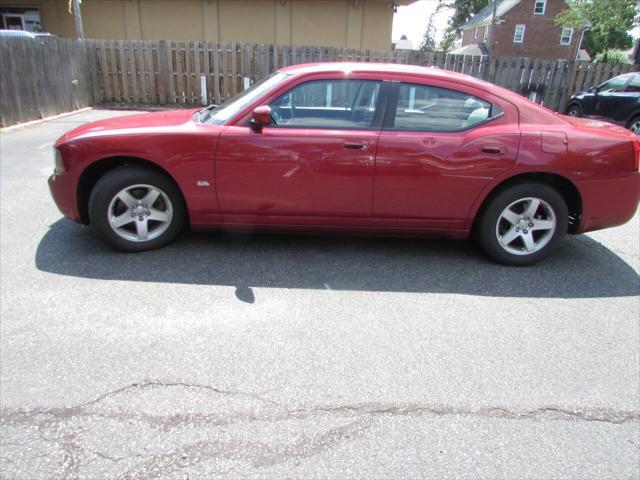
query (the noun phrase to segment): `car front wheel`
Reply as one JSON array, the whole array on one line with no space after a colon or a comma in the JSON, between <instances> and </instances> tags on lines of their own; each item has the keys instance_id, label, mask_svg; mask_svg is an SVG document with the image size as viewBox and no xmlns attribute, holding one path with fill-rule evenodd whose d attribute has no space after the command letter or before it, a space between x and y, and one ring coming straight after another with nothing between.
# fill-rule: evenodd
<instances>
[{"instance_id":1,"label":"car front wheel","mask_svg":"<svg viewBox=\"0 0 640 480\"><path fill-rule=\"evenodd\" d=\"M549 255L566 233L568 225L568 209L562 196L555 190L547 185L535 183L524 183L508 188L497 195L489 202L478 224L478 239L482 249L494 260L505 265L521 266L534 264Z\"/></svg>"},{"instance_id":2,"label":"car front wheel","mask_svg":"<svg viewBox=\"0 0 640 480\"><path fill-rule=\"evenodd\" d=\"M182 197L177 187L171 180L161 173L145 168L124 166L113 170L104 175L93 188L89 202L89 212L92 227L102 239L114 247L123 251L134 252L148 250L163 246L175 239L183 227L185 218L185 209Z\"/></svg>"}]
</instances>

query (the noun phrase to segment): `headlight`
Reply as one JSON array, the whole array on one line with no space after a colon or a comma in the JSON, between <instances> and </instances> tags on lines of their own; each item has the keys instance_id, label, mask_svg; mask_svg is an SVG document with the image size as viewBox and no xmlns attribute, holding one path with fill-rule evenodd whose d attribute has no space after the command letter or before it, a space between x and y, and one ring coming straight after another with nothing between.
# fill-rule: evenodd
<instances>
[{"instance_id":1,"label":"headlight","mask_svg":"<svg viewBox=\"0 0 640 480\"><path fill-rule=\"evenodd\" d=\"M60 152L57 148L54 148L54 173L59 174L64 172L65 171L64 164L61 153Z\"/></svg>"}]
</instances>

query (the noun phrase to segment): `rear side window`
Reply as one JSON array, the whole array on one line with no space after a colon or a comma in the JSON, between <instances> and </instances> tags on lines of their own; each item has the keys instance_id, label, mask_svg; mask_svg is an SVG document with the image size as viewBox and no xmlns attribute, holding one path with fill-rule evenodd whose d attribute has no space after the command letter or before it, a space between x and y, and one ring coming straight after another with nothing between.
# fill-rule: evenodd
<instances>
[{"instance_id":1,"label":"rear side window","mask_svg":"<svg viewBox=\"0 0 640 480\"><path fill-rule=\"evenodd\" d=\"M269 105L272 112L272 122L273 126L309 128L344 129L366 129L372 126L381 85L380 81L360 80L320 80L307 82L297 86L281 96Z\"/></svg>"},{"instance_id":2,"label":"rear side window","mask_svg":"<svg viewBox=\"0 0 640 480\"><path fill-rule=\"evenodd\" d=\"M409 84L401 84L399 88L398 101L395 113L395 118L391 129L409 131L442 132L449 132L458 131L470 128L485 122L491 118L499 115L502 111L486 101L465 93L447 89L423 85Z\"/></svg>"}]
</instances>

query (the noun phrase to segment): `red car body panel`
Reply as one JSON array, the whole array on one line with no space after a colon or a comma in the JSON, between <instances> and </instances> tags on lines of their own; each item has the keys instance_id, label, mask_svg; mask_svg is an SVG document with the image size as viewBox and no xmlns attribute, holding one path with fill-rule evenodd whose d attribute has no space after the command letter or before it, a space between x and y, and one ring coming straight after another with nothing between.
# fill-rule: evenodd
<instances>
[{"instance_id":1,"label":"red car body panel","mask_svg":"<svg viewBox=\"0 0 640 480\"><path fill-rule=\"evenodd\" d=\"M348 217L370 217L374 162L380 132L367 130L336 130L289 128L273 128L257 133L250 127L233 126L223 131L216 155L216 175L218 179L220 205L225 216L250 215L257 213L276 215L306 215ZM363 144L364 148L355 151L344 147L351 143Z\"/></svg>"},{"instance_id":2,"label":"red car body panel","mask_svg":"<svg viewBox=\"0 0 640 480\"><path fill-rule=\"evenodd\" d=\"M412 233L462 238L468 235L480 206L494 188L517 175L539 173L558 175L572 184L580 194L581 218L574 231L581 232L618 225L632 217L640 200L640 177L634 164L636 138L630 132L609 124L561 116L503 88L463 75L439 70L401 65L331 63L286 67L291 77L238 112L223 125L203 124L194 120L194 109L118 117L88 124L67 133L56 142L66 168L51 177L48 184L61 213L76 221L87 221L78 200L83 181L95 164L128 158L155 164L175 180L185 199L193 229L217 228ZM386 130L381 127L362 130L266 127L257 130L248 123L254 108L265 105L297 84L311 80L344 77L430 85L468 93L500 107L503 114L487 122L459 132L415 132Z\"/></svg>"}]
</instances>

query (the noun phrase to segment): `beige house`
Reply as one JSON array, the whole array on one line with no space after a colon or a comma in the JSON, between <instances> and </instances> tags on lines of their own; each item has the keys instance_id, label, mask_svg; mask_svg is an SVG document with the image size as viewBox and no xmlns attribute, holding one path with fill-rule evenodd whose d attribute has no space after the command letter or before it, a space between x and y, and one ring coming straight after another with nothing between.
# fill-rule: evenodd
<instances>
[{"instance_id":1,"label":"beige house","mask_svg":"<svg viewBox=\"0 0 640 480\"><path fill-rule=\"evenodd\" d=\"M81 8L85 38L171 40L196 40L214 42L232 42L343 47L362 49L390 49L393 14L398 5L407 5L416 0L144 0L82 0ZM68 0L0 0L1 27L45 31L63 37L75 37L74 16L68 11Z\"/></svg>"}]
</instances>

